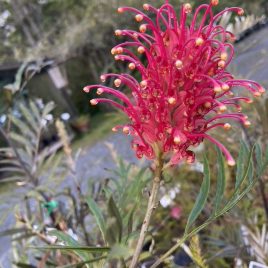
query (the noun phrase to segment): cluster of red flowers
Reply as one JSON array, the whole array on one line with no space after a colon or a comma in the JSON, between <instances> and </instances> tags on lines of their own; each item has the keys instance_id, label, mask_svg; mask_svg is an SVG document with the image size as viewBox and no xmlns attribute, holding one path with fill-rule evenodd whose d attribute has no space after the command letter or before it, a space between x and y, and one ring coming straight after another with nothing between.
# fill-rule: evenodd
<instances>
[{"instance_id":1,"label":"cluster of red flowers","mask_svg":"<svg viewBox=\"0 0 268 268\"><path fill-rule=\"evenodd\" d=\"M179 20L174 9L167 1L158 9L148 4L143 5L144 10L153 13L154 20L144 13L132 7L120 7L117 12L121 13L129 11L135 14L136 22L142 22L138 31L130 30L115 30L116 36L122 36L132 39L113 48L111 52L115 56L115 60L127 62L130 70L137 70L141 76L141 81L137 81L134 77L128 74L105 74L100 76L103 83L108 78L114 79L114 87L128 86L133 95L129 97L116 89L110 88L103 85L91 85L84 88L85 93L97 88L97 95L107 93L119 98L120 103L106 98L98 98L90 100L92 105L100 103L109 103L125 112L130 120L130 124L118 126L112 129L116 131L121 128L123 132L133 136L132 146L136 153L138 158L145 156L150 159L154 159L159 152L171 157L170 164L175 164L184 159L189 163L193 162L195 158L194 153L190 150L191 146L197 146L205 139L209 140L220 148L226 157L229 165L234 165L235 162L226 148L218 141L208 134L210 130L218 127L226 130L232 128L230 124L223 121L233 119L238 121L247 126L251 125L246 116L240 112L239 101L252 102L250 98L237 96L236 88L243 87L252 92L255 97L259 96L265 91L259 84L253 81L235 79L226 69L233 57L234 51L231 43L235 38L233 34L217 24L222 15L228 12L235 12L239 15L243 15L243 9L235 7L227 8L214 16L212 8L218 4L218 0L211 0L210 4L201 4L194 13L190 24L187 26L187 17L193 11L190 4L182 4ZM135 50L145 58L145 64L136 55Z\"/></svg>"}]
</instances>

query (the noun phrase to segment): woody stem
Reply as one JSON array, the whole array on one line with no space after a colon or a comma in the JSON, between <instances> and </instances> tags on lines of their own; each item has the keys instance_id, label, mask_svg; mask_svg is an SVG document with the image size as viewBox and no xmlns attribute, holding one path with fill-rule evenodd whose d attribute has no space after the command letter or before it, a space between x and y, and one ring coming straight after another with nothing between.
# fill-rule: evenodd
<instances>
[{"instance_id":1,"label":"woody stem","mask_svg":"<svg viewBox=\"0 0 268 268\"><path fill-rule=\"evenodd\" d=\"M161 157L159 156L156 167L155 174L154 178L152 182L152 187L149 199L146 213L143 222L141 229L139 238L136 247L131 263L129 267L132 268L136 268L139 260L139 257L141 253L145 238L150 223L151 217L153 212L157 206L158 199L157 198L160 186L160 184L162 177L162 173L163 163Z\"/></svg>"}]
</instances>

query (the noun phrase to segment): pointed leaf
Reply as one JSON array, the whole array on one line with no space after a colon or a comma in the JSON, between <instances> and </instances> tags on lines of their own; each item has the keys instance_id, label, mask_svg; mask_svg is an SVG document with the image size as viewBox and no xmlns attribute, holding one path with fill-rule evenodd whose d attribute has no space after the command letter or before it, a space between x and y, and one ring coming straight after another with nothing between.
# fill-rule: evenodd
<instances>
[{"instance_id":1,"label":"pointed leaf","mask_svg":"<svg viewBox=\"0 0 268 268\"><path fill-rule=\"evenodd\" d=\"M224 194L225 187L226 181L225 170L224 165L224 161L222 153L217 146L216 151L217 149L218 161L218 171L217 182L216 193L214 203L214 209L212 215L214 215L218 210L222 201Z\"/></svg>"},{"instance_id":2,"label":"pointed leaf","mask_svg":"<svg viewBox=\"0 0 268 268\"><path fill-rule=\"evenodd\" d=\"M210 173L208 161L206 157L204 157L204 178L198 195L195 203L191 212L190 213L185 230L185 233L188 233L188 231L191 226L200 214L204 207L208 197L210 185Z\"/></svg>"},{"instance_id":3,"label":"pointed leaf","mask_svg":"<svg viewBox=\"0 0 268 268\"><path fill-rule=\"evenodd\" d=\"M112 196L111 196L108 202L108 211L111 217L114 217L116 220L117 225L118 229L118 241L120 242L122 238L123 230L123 225L121 216L119 211L116 205Z\"/></svg>"},{"instance_id":4,"label":"pointed leaf","mask_svg":"<svg viewBox=\"0 0 268 268\"><path fill-rule=\"evenodd\" d=\"M240 186L240 183L243 178L243 173L245 166L245 160L247 152L247 148L244 142L241 142L240 147L237 163L236 175L235 188L236 190L239 184Z\"/></svg>"},{"instance_id":5,"label":"pointed leaf","mask_svg":"<svg viewBox=\"0 0 268 268\"><path fill-rule=\"evenodd\" d=\"M88 197L87 199L87 203L95 219L100 230L104 241L106 241L105 233L106 227L105 221L102 213L100 209L96 203L92 198Z\"/></svg>"},{"instance_id":6,"label":"pointed leaf","mask_svg":"<svg viewBox=\"0 0 268 268\"><path fill-rule=\"evenodd\" d=\"M35 249L48 250L54 250L71 251L79 251L83 252L98 253L107 252L111 249L108 247L97 247L79 246L63 246L54 245L50 246L38 247L34 247Z\"/></svg>"},{"instance_id":7,"label":"pointed leaf","mask_svg":"<svg viewBox=\"0 0 268 268\"><path fill-rule=\"evenodd\" d=\"M75 240L70 236L64 233L57 230L54 230L49 232L49 235L55 236L60 240L66 244L65 248L66 247L70 247L74 249L72 251L84 261L86 261L92 255L88 255L84 250L76 249L73 248L78 248L82 246Z\"/></svg>"}]
</instances>

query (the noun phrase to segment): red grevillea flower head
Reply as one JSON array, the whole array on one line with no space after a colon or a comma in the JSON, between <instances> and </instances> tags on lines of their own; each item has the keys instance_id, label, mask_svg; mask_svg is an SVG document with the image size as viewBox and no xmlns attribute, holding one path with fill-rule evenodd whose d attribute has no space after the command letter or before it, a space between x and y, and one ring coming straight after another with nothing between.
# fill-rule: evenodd
<instances>
[{"instance_id":1,"label":"red grevillea flower head","mask_svg":"<svg viewBox=\"0 0 268 268\"><path fill-rule=\"evenodd\" d=\"M101 75L102 82L113 78L115 89L101 85L91 85L84 88L85 93L95 89L98 95L105 93L111 94L120 100L120 102L104 98L92 99L90 104L109 103L125 112L130 120L130 124L113 127L114 132L122 128L123 133L133 136L132 146L138 158L145 156L150 159L156 158L159 153L171 158L169 163L173 165L184 159L189 163L194 162L195 156L190 147L196 146L206 139L217 145L225 155L229 165L236 164L226 147L207 133L216 127L227 130L232 127L226 120L236 120L247 126L251 125L246 116L240 112L241 108L237 102L243 101L250 104L252 99L238 96L237 89L242 87L247 89L258 98L265 90L255 81L235 79L226 69L232 60L234 52L230 42L235 39L234 35L216 23L225 12L235 12L239 15L243 15L243 9L236 7L228 8L217 14L213 14L213 6L218 5L218 0L211 0L210 4L202 4L195 11L189 25L187 18L192 11L191 4L183 4L178 18L173 7L167 1L158 9L148 4L143 5L145 13L131 7L122 7L118 8L118 13L129 12L134 13L135 20L140 23L139 31L129 30L116 30L115 35L124 37L130 40L115 46L111 52L115 56L115 60L127 62L130 70L137 70L141 77L139 81L129 74L107 74ZM132 93L131 98L116 89L123 86L128 87ZM153 15L151 19L147 13Z\"/></svg>"}]
</instances>

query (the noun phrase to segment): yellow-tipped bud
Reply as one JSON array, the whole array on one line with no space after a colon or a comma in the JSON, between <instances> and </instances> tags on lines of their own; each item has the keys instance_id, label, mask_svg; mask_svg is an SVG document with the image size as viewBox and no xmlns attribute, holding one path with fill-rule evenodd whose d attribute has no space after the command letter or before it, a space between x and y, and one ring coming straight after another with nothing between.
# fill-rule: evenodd
<instances>
[{"instance_id":1,"label":"yellow-tipped bud","mask_svg":"<svg viewBox=\"0 0 268 268\"><path fill-rule=\"evenodd\" d=\"M104 82L106 81L106 79L105 75L101 75L100 78L101 81Z\"/></svg>"},{"instance_id":2,"label":"yellow-tipped bud","mask_svg":"<svg viewBox=\"0 0 268 268\"><path fill-rule=\"evenodd\" d=\"M127 126L124 126L123 129L123 133L128 134L129 134L130 130L131 129Z\"/></svg>"},{"instance_id":3,"label":"yellow-tipped bud","mask_svg":"<svg viewBox=\"0 0 268 268\"><path fill-rule=\"evenodd\" d=\"M130 70L134 70L136 67L137 66L133 63L130 63L128 66Z\"/></svg>"},{"instance_id":4,"label":"yellow-tipped bud","mask_svg":"<svg viewBox=\"0 0 268 268\"><path fill-rule=\"evenodd\" d=\"M116 36L121 36L122 34L122 30L116 30L115 33Z\"/></svg>"},{"instance_id":5,"label":"yellow-tipped bud","mask_svg":"<svg viewBox=\"0 0 268 268\"><path fill-rule=\"evenodd\" d=\"M147 29L147 28L146 24L142 24L141 26L140 24L139 30L141 33L145 33Z\"/></svg>"},{"instance_id":6,"label":"yellow-tipped bud","mask_svg":"<svg viewBox=\"0 0 268 268\"><path fill-rule=\"evenodd\" d=\"M170 97L169 99L168 97L168 102L169 104L174 105L176 103L176 99L174 97Z\"/></svg>"},{"instance_id":7,"label":"yellow-tipped bud","mask_svg":"<svg viewBox=\"0 0 268 268\"><path fill-rule=\"evenodd\" d=\"M100 95L104 92L103 88L98 88L97 90L97 94Z\"/></svg>"},{"instance_id":8,"label":"yellow-tipped bud","mask_svg":"<svg viewBox=\"0 0 268 268\"><path fill-rule=\"evenodd\" d=\"M179 136L175 136L173 140L175 144L180 144L181 142L181 138Z\"/></svg>"},{"instance_id":9,"label":"yellow-tipped bud","mask_svg":"<svg viewBox=\"0 0 268 268\"><path fill-rule=\"evenodd\" d=\"M215 86L214 89L213 89L215 93L220 93L222 90L223 89L219 86Z\"/></svg>"},{"instance_id":10,"label":"yellow-tipped bud","mask_svg":"<svg viewBox=\"0 0 268 268\"><path fill-rule=\"evenodd\" d=\"M254 92L253 96L254 95L256 97L260 97L261 95L261 93L259 92Z\"/></svg>"},{"instance_id":11,"label":"yellow-tipped bud","mask_svg":"<svg viewBox=\"0 0 268 268\"><path fill-rule=\"evenodd\" d=\"M147 86L147 81L144 80L140 82L140 85L142 89L146 88Z\"/></svg>"},{"instance_id":12,"label":"yellow-tipped bud","mask_svg":"<svg viewBox=\"0 0 268 268\"><path fill-rule=\"evenodd\" d=\"M116 53L119 54L123 53L123 48L122 47L119 47L116 49Z\"/></svg>"},{"instance_id":13,"label":"yellow-tipped bud","mask_svg":"<svg viewBox=\"0 0 268 268\"><path fill-rule=\"evenodd\" d=\"M139 46L137 50L139 52L137 53L143 54L145 52L145 48L143 46Z\"/></svg>"},{"instance_id":14,"label":"yellow-tipped bud","mask_svg":"<svg viewBox=\"0 0 268 268\"><path fill-rule=\"evenodd\" d=\"M114 58L117 62L118 61L120 60L120 56L119 55L115 55Z\"/></svg>"},{"instance_id":15,"label":"yellow-tipped bud","mask_svg":"<svg viewBox=\"0 0 268 268\"><path fill-rule=\"evenodd\" d=\"M240 8L237 13L239 16L243 16L244 14L244 10L241 8Z\"/></svg>"},{"instance_id":16,"label":"yellow-tipped bud","mask_svg":"<svg viewBox=\"0 0 268 268\"><path fill-rule=\"evenodd\" d=\"M124 11L125 10L121 7L120 6L117 10L118 13L123 13Z\"/></svg>"},{"instance_id":17,"label":"yellow-tipped bud","mask_svg":"<svg viewBox=\"0 0 268 268\"><path fill-rule=\"evenodd\" d=\"M186 14L191 13L192 9L192 7L190 3L185 3L184 5L184 9L185 13L188 13Z\"/></svg>"},{"instance_id":18,"label":"yellow-tipped bud","mask_svg":"<svg viewBox=\"0 0 268 268\"><path fill-rule=\"evenodd\" d=\"M211 5L213 6L217 6L219 4L219 0L211 0Z\"/></svg>"},{"instance_id":19,"label":"yellow-tipped bud","mask_svg":"<svg viewBox=\"0 0 268 268\"><path fill-rule=\"evenodd\" d=\"M183 66L183 62L180 60L176 60L175 64L176 68L180 70L180 68L181 70Z\"/></svg>"},{"instance_id":20,"label":"yellow-tipped bud","mask_svg":"<svg viewBox=\"0 0 268 268\"><path fill-rule=\"evenodd\" d=\"M265 90L262 86L261 88L260 86L259 91L261 94L265 93Z\"/></svg>"},{"instance_id":21,"label":"yellow-tipped bud","mask_svg":"<svg viewBox=\"0 0 268 268\"><path fill-rule=\"evenodd\" d=\"M112 48L111 53L113 55L117 54L116 53L116 49L114 48Z\"/></svg>"},{"instance_id":22,"label":"yellow-tipped bud","mask_svg":"<svg viewBox=\"0 0 268 268\"><path fill-rule=\"evenodd\" d=\"M204 41L203 38L199 37L200 38L197 38L195 42L196 46L200 46L203 45Z\"/></svg>"},{"instance_id":23,"label":"yellow-tipped bud","mask_svg":"<svg viewBox=\"0 0 268 268\"><path fill-rule=\"evenodd\" d=\"M139 14L138 13L135 17L135 19L137 22L141 22L143 19L143 15Z\"/></svg>"},{"instance_id":24,"label":"yellow-tipped bud","mask_svg":"<svg viewBox=\"0 0 268 268\"><path fill-rule=\"evenodd\" d=\"M121 79L115 79L114 84L116 87L120 87L121 83L122 83Z\"/></svg>"},{"instance_id":25,"label":"yellow-tipped bud","mask_svg":"<svg viewBox=\"0 0 268 268\"><path fill-rule=\"evenodd\" d=\"M227 164L230 166L235 166L236 163L235 162L233 159L231 159L227 161Z\"/></svg>"},{"instance_id":26,"label":"yellow-tipped bud","mask_svg":"<svg viewBox=\"0 0 268 268\"><path fill-rule=\"evenodd\" d=\"M212 105L211 102L205 102L204 105L205 108L211 108Z\"/></svg>"},{"instance_id":27,"label":"yellow-tipped bud","mask_svg":"<svg viewBox=\"0 0 268 268\"><path fill-rule=\"evenodd\" d=\"M247 127L251 126L251 122L247 120L244 122L244 126Z\"/></svg>"},{"instance_id":28,"label":"yellow-tipped bud","mask_svg":"<svg viewBox=\"0 0 268 268\"><path fill-rule=\"evenodd\" d=\"M83 90L86 94L87 93L89 92L89 88L87 86L83 88Z\"/></svg>"},{"instance_id":29,"label":"yellow-tipped bud","mask_svg":"<svg viewBox=\"0 0 268 268\"><path fill-rule=\"evenodd\" d=\"M113 132L117 132L118 131L116 127L113 127L112 130Z\"/></svg>"},{"instance_id":30,"label":"yellow-tipped bud","mask_svg":"<svg viewBox=\"0 0 268 268\"><path fill-rule=\"evenodd\" d=\"M228 123L225 123L223 127L225 130L229 130L233 127Z\"/></svg>"},{"instance_id":31,"label":"yellow-tipped bud","mask_svg":"<svg viewBox=\"0 0 268 268\"><path fill-rule=\"evenodd\" d=\"M226 52L222 52L224 53L221 53L220 58L222 61L226 61L228 57L228 54Z\"/></svg>"},{"instance_id":32,"label":"yellow-tipped bud","mask_svg":"<svg viewBox=\"0 0 268 268\"><path fill-rule=\"evenodd\" d=\"M224 83L221 87L223 91L228 91L230 88L228 84Z\"/></svg>"},{"instance_id":33,"label":"yellow-tipped bud","mask_svg":"<svg viewBox=\"0 0 268 268\"><path fill-rule=\"evenodd\" d=\"M95 106L96 104L97 106L98 102L96 99L91 99L93 100L90 100L91 105Z\"/></svg>"},{"instance_id":34,"label":"yellow-tipped bud","mask_svg":"<svg viewBox=\"0 0 268 268\"><path fill-rule=\"evenodd\" d=\"M226 63L225 62L224 60L220 60L218 63L218 67L223 68L224 68Z\"/></svg>"},{"instance_id":35,"label":"yellow-tipped bud","mask_svg":"<svg viewBox=\"0 0 268 268\"><path fill-rule=\"evenodd\" d=\"M149 4L145 3L144 5L143 3L143 9L147 11L148 11L150 7Z\"/></svg>"},{"instance_id":36,"label":"yellow-tipped bud","mask_svg":"<svg viewBox=\"0 0 268 268\"><path fill-rule=\"evenodd\" d=\"M227 110L227 107L224 105L220 105L219 108L220 111L223 112Z\"/></svg>"}]
</instances>

